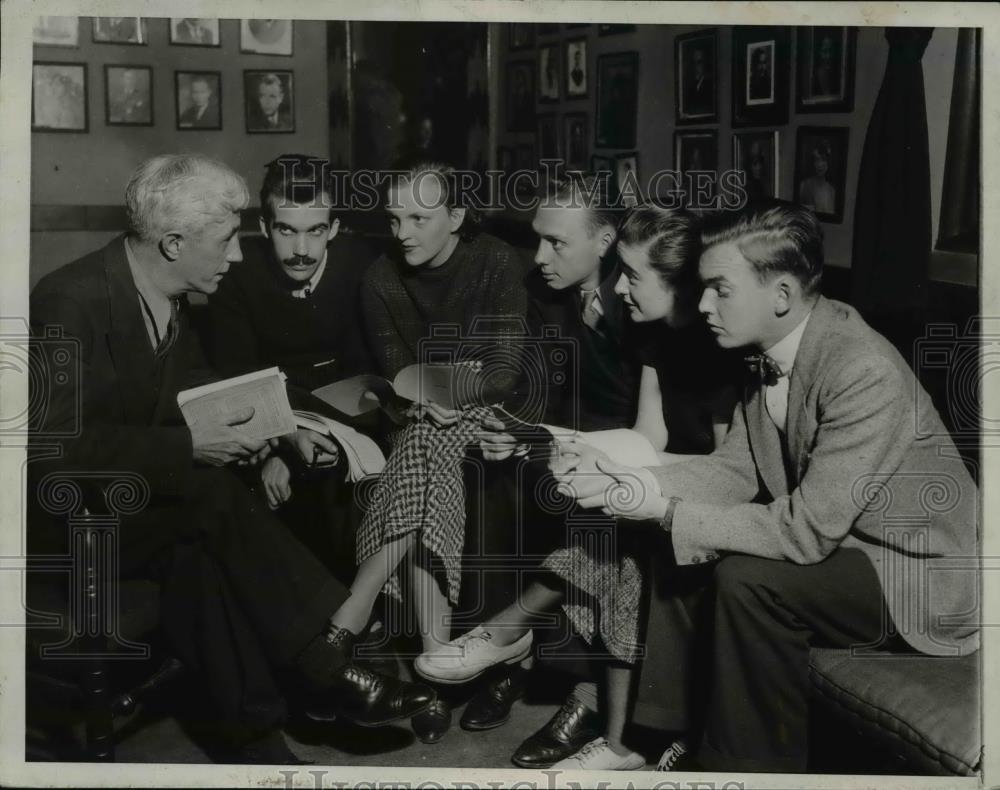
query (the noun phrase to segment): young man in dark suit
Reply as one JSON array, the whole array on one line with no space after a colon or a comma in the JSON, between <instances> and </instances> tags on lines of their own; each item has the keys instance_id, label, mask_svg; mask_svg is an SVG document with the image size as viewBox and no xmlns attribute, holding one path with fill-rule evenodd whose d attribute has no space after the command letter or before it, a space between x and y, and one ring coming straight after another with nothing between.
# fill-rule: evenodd
<instances>
[{"instance_id":1,"label":"young man in dark suit","mask_svg":"<svg viewBox=\"0 0 1000 790\"><path fill-rule=\"evenodd\" d=\"M811 645L892 649L958 656L977 650L978 577L970 566L953 573L934 573L977 556L977 490L933 404L900 354L850 307L819 295L823 261L822 231L814 214L800 206L774 202L706 227L699 273L705 289L699 307L723 348L748 348L753 370L725 441L715 452L671 467L625 468L576 443L568 444L553 469L565 490L587 506L670 533L678 566L714 563L713 659L706 724L697 759L706 770L804 772L807 754L808 655Z\"/></svg>"},{"instance_id":2,"label":"young man in dark suit","mask_svg":"<svg viewBox=\"0 0 1000 790\"><path fill-rule=\"evenodd\" d=\"M177 404L177 392L212 376L191 328L186 294L215 292L229 268L243 260L237 235L248 194L242 178L218 161L196 155L159 155L139 165L125 190L130 230L101 249L44 277L31 294L31 326L38 339L57 327L66 343L53 353L51 342L33 343L34 382L47 382L56 370L80 370L79 380L33 397L47 397L48 408L34 413L29 478L33 488L49 473L85 476L116 469L142 478L150 496L146 508L122 517L118 533L119 567L123 575L157 579L161 585L161 622L171 649L205 684L209 709L201 716L216 721L230 760L268 763L297 761L279 732L285 705L276 672L289 672L312 691L312 701L359 723L372 725L410 716L428 706L431 690L383 676L352 664L341 635L331 625L329 619L348 593L251 495L226 466L260 463L271 449L268 443L250 438L234 427L252 417L252 410L186 426ZM51 547L65 541L65 526L38 509L29 514L29 534L38 546Z\"/></svg>"},{"instance_id":3,"label":"young man in dark suit","mask_svg":"<svg viewBox=\"0 0 1000 790\"><path fill-rule=\"evenodd\" d=\"M539 238L534 267L524 281L529 294L529 322L533 337L544 338L543 328L558 328L561 347L571 349L561 364L551 364L545 339L538 348L546 364L543 382L534 377L525 380L520 396L534 420L589 431L632 426L635 417L640 365L629 353L637 345L639 328L628 321L622 297L613 290L619 275L614 249L618 212L608 202L605 185L593 178L573 179L558 184L538 206L532 225ZM483 666L459 668L457 674L441 670L427 654L418 659L417 668L425 677L459 683L508 658L507 653L530 649L532 619L524 619L525 614L552 610L563 598L562 588L533 584L515 604L490 600L486 610L496 614L481 627L489 631L491 623L504 624L491 632L493 650L476 651ZM549 722L523 742L511 759L524 768L544 768L576 751L600 732L596 683L581 682ZM505 723L512 704L523 692L523 671L499 672L470 702L461 720L465 729L485 729ZM566 532L562 526L566 514L549 515L534 507L521 519L531 529L523 536L528 554L543 558ZM482 449L487 460L503 461L513 454L516 442L499 420L487 425ZM524 491L538 488L520 477L514 495L521 503L534 501ZM511 626L523 622L523 634Z\"/></svg>"},{"instance_id":4,"label":"young man in dark suit","mask_svg":"<svg viewBox=\"0 0 1000 790\"><path fill-rule=\"evenodd\" d=\"M208 343L214 367L225 375L236 375L277 365L287 376L290 384L306 392L346 377L372 370L361 331L359 284L374 256L366 243L341 232L339 213L334 207L329 161L302 154L284 154L267 164L260 192L260 236L243 240L245 261L223 281L209 300ZM263 462L260 479L269 506L345 581L352 579L355 568L351 519L352 487L345 485L342 465L326 471L303 468L295 449L286 446ZM308 431L301 431L324 450L331 464L339 453L334 442Z\"/></svg>"}]
</instances>

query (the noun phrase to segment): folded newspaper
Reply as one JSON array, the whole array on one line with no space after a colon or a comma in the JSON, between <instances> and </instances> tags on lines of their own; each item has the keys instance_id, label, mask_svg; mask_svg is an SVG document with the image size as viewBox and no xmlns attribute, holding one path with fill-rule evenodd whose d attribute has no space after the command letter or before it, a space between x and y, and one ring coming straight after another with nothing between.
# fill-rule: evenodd
<instances>
[{"instance_id":1,"label":"folded newspaper","mask_svg":"<svg viewBox=\"0 0 1000 790\"><path fill-rule=\"evenodd\" d=\"M198 423L227 421L236 415L252 407L254 415L247 421L232 427L258 440L266 440L294 432L296 428L285 385L285 376L276 366L182 391L177 396L177 403L188 426Z\"/></svg>"}]
</instances>

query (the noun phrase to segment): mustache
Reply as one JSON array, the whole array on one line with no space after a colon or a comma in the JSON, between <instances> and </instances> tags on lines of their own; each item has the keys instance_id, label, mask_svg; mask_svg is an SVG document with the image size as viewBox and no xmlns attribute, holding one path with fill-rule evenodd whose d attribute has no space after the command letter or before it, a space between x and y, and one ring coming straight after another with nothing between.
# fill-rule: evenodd
<instances>
[{"instance_id":1,"label":"mustache","mask_svg":"<svg viewBox=\"0 0 1000 790\"><path fill-rule=\"evenodd\" d=\"M308 255L304 256L294 255L283 260L283 264L290 267L293 266L311 266L318 261L314 258Z\"/></svg>"}]
</instances>

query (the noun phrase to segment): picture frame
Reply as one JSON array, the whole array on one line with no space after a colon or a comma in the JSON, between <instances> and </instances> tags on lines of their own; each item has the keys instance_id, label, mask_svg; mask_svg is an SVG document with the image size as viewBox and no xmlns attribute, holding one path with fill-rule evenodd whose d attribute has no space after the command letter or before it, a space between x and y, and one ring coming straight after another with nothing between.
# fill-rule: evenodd
<instances>
[{"instance_id":1,"label":"picture frame","mask_svg":"<svg viewBox=\"0 0 1000 790\"><path fill-rule=\"evenodd\" d=\"M240 52L247 54L261 54L292 57L294 50L294 22L289 19L240 19Z\"/></svg>"},{"instance_id":2,"label":"picture frame","mask_svg":"<svg viewBox=\"0 0 1000 790\"><path fill-rule=\"evenodd\" d=\"M857 29L853 27L805 27L797 29L796 50L796 113L806 113L852 112L854 107Z\"/></svg>"},{"instance_id":3,"label":"picture frame","mask_svg":"<svg viewBox=\"0 0 1000 790\"><path fill-rule=\"evenodd\" d=\"M144 46L148 44L148 35L146 19L141 17L92 17L92 39L94 43L111 44L138 45Z\"/></svg>"},{"instance_id":4,"label":"picture frame","mask_svg":"<svg viewBox=\"0 0 1000 790\"><path fill-rule=\"evenodd\" d=\"M563 117L563 138L565 142L565 157L567 169L581 171L587 169L588 155L589 131L587 127L589 115L585 112L566 113Z\"/></svg>"},{"instance_id":5,"label":"picture frame","mask_svg":"<svg viewBox=\"0 0 1000 790\"><path fill-rule=\"evenodd\" d=\"M712 173L711 186L711 194L715 195L718 182L719 159L718 152L718 131L714 129L701 129L699 130L679 130L674 132L674 169L679 173L689 197L702 188L702 180L694 174L700 173Z\"/></svg>"},{"instance_id":6,"label":"picture frame","mask_svg":"<svg viewBox=\"0 0 1000 790\"><path fill-rule=\"evenodd\" d=\"M87 63L35 61L32 66L32 131L47 132L87 132L89 128L89 111L87 85Z\"/></svg>"},{"instance_id":7,"label":"picture frame","mask_svg":"<svg viewBox=\"0 0 1000 790\"><path fill-rule=\"evenodd\" d=\"M732 127L761 126L777 126L787 123L789 114L790 50L790 30L785 27L736 26L732 34Z\"/></svg>"},{"instance_id":8,"label":"picture frame","mask_svg":"<svg viewBox=\"0 0 1000 790\"><path fill-rule=\"evenodd\" d=\"M246 124L246 133L251 134L267 134L290 133L295 132L294 75L291 70L244 70L244 112Z\"/></svg>"},{"instance_id":9,"label":"picture frame","mask_svg":"<svg viewBox=\"0 0 1000 790\"><path fill-rule=\"evenodd\" d=\"M608 36L634 32L636 29L636 25L632 24L598 24L598 36Z\"/></svg>"},{"instance_id":10,"label":"picture frame","mask_svg":"<svg viewBox=\"0 0 1000 790\"><path fill-rule=\"evenodd\" d=\"M554 44L538 48L538 102L543 103L558 103L561 98L561 64L559 46Z\"/></svg>"},{"instance_id":11,"label":"picture frame","mask_svg":"<svg viewBox=\"0 0 1000 790\"><path fill-rule=\"evenodd\" d=\"M821 221L837 224L843 222L849 137L849 127L821 126L802 126L797 129L794 178L794 201L812 209Z\"/></svg>"},{"instance_id":12,"label":"picture frame","mask_svg":"<svg viewBox=\"0 0 1000 790\"><path fill-rule=\"evenodd\" d=\"M508 23L508 49L511 51L519 51L533 48L535 43L535 36L534 25L530 23Z\"/></svg>"},{"instance_id":13,"label":"picture frame","mask_svg":"<svg viewBox=\"0 0 1000 790\"><path fill-rule=\"evenodd\" d=\"M565 69L566 85L565 95L567 99L577 99L586 98L588 94L588 86L589 82L587 52L587 38L577 38L565 41L565 58L564 65Z\"/></svg>"},{"instance_id":14,"label":"picture frame","mask_svg":"<svg viewBox=\"0 0 1000 790\"><path fill-rule=\"evenodd\" d=\"M562 144L557 117L554 113L545 113L537 115L537 134L538 156L540 161L546 159L562 159Z\"/></svg>"},{"instance_id":15,"label":"picture frame","mask_svg":"<svg viewBox=\"0 0 1000 790\"><path fill-rule=\"evenodd\" d=\"M215 18L170 18L168 25L170 45L178 46L221 47L220 19Z\"/></svg>"},{"instance_id":16,"label":"picture frame","mask_svg":"<svg viewBox=\"0 0 1000 790\"><path fill-rule=\"evenodd\" d=\"M514 61L507 64L505 88L508 125L508 131L515 132L530 132L535 130L534 62L528 61Z\"/></svg>"},{"instance_id":17,"label":"picture frame","mask_svg":"<svg viewBox=\"0 0 1000 790\"><path fill-rule=\"evenodd\" d=\"M636 146L639 56L637 52L618 52L599 56L597 66L597 106L595 126L595 146L602 148L631 149Z\"/></svg>"},{"instance_id":18,"label":"picture frame","mask_svg":"<svg viewBox=\"0 0 1000 790\"><path fill-rule=\"evenodd\" d=\"M222 76L220 71L175 71L175 107L176 129L183 131L198 130L210 130L214 131L222 129Z\"/></svg>"},{"instance_id":19,"label":"picture frame","mask_svg":"<svg viewBox=\"0 0 1000 790\"><path fill-rule=\"evenodd\" d=\"M152 68L144 65L117 64L113 65L107 64L104 68L105 122L109 126L154 126L154 113Z\"/></svg>"},{"instance_id":20,"label":"picture frame","mask_svg":"<svg viewBox=\"0 0 1000 790\"><path fill-rule=\"evenodd\" d=\"M778 129L735 133L732 137L732 163L733 169L743 174L748 201L753 201L780 197L780 135Z\"/></svg>"},{"instance_id":21,"label":"picture frame","mask_svg":"<svg viewBox=\"0 0 1000 790\"><path fill-rule=\"evenodd\" d=\"M615 171L615 162L613 158L607 156L594 154L590 158L590 169L591 173L595 174L607 173L612 175Z\"/></svg>"},{"instance_id":22,"label":"picture frame","mask_svg":"<svg viewBox=\"0 0 1000 790\"><path fill-rule=\"evenodd\" d=\"M80 17L58 16L38 16L35 21L33 28L32 38L34 46L48 46L70 48L79 48Z\"/></svg>"},{"instance_id":23,"label":"picture frame","mask_svg":"<svg viewBox=\"0 0 1000 790\"><path fill-rule=\"evenodd\" d=\"M678 36L675 40L674 64L675 80L675 118L677 124L701 124L718 122L718 30L713 28Z\"/></svg>"},{"instance_id":24,"label":"picture frame","mask_svg":"<svg viewBox=\"0 0 1000 790\"><path fill-rule=\"evenodd\" d=\"M614 175L615 192L619 197L624 208L636 207L643 198L641 181L639 180L638 161L638 151L633 151L616 155L614 161L615 166ZM628 182L632 182L629 188L625 188Z\"/></svg>"}]
</instances>

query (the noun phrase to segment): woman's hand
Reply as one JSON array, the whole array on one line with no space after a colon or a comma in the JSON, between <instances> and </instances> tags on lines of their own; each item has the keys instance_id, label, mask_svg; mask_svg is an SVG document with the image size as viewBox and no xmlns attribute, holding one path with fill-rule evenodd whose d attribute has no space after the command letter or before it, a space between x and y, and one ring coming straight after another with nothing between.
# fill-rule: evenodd
<instances>
[{"instance_id":1,"label":"woman's hand","mask_svg":"<svg viewBox=\"0 0 1000 790\"><path fill-rule=\"evenodd\" d=\"M417 404L417 408L415 413L418 419L426 418L439 427L447 427L456 424L461 417L462 412L458 409L448 409L431 401L421 404Z\"/></svg>"},{"instance_id":2,"label":"woman's hand","mask_svg":"<svg viewBox=\"0 0 1000 790\"><path fill-rule=\"evenodd\" d=\"M522 447L526 449L527 445L519 445L514 436L506 432L504 423L496 418L486 417L480 421L481 430L477 436L484 458L489 461L503 461L510 457Z\"/></svg>"},{"instance_id":3,"label":"woman's hand","mask_svg":"<svg viewBox=\"0 0 1000 790\"><path fill-rule=\"evenodd\" d=\"M273 510L278 508L291 497L290 476L290 471L284 461L279 456L271 456L264 464L261 475L262 482L269 507Z\"/></svg>"}]
</instances>

